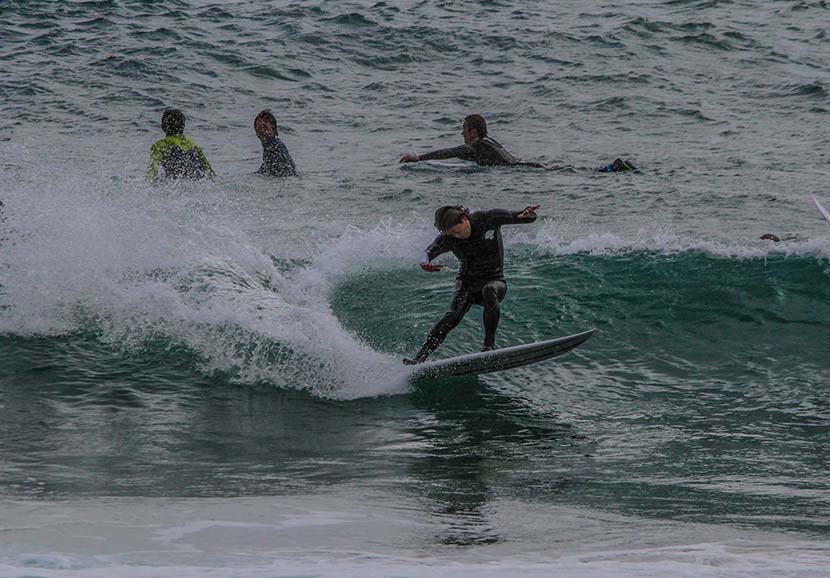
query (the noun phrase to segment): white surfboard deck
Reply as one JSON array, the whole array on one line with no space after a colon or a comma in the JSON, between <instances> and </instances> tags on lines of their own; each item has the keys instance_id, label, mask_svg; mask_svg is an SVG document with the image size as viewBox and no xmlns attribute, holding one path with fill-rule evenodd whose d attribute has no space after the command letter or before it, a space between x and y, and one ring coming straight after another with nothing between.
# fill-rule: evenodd
<instances>
[{"instance_id":1,"label":"white surfboard deck","mask_svg":"<svg viewBox=\"0 0 830 578\"><path fill-rule=\"evenodd\" d=\"M592 336L596 329L591 329L583 332L550 340L508 347L491 351L467 354L445 359L425 362L414 367L411 378L456 376L465 375L475 375L510 369L543 361L567 352L579 346Z\"/></svg>"},{"instance_id":2,"label":"white surfboard deck","mask_svg":"<svg viewBox=\"0 0 830 578\"><path fill-rule=\"evenodd\" d=\"M817 198L813 194L813 199L814 203L821 214L828 223L830 223L830 212L821 205Z\"/></svg>"}]
</instances>

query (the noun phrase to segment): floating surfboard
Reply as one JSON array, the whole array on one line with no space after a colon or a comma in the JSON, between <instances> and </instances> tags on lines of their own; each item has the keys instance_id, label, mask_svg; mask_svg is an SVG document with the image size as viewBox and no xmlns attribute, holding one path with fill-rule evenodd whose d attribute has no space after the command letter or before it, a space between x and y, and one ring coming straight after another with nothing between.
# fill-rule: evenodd
<instances>
[{"instance_id":1,"label":"floating surfboard","mask_svg":"<svg viewBox=\"0 0 830 578\"><path fill-rule=\"evenodd\" d=\"M813 199L814 203L821 214L828 223L830 223L830 212L822 206L815 196L813 194Z\"/></svg>"},{"instance_id":2,"label":"floating surfboard","mask_svg":"<svg viewBox=\"0 0 830 578\"><path fill-rule=\"evenodd\" d=\"M581 333L544 341L508 347L491 351L473 353L440 360L425 362L416 366L412 376L416 378L425 377L439 377L481 374L505 370L543 361L567 352L579 346L592 336L596 329L593 328Z\"/></svg>"},{"instance_id":3,"label":"floating surfboard","mask_svg":"<svg viewBox=\"0 0 830 578\"><path fill-rule=\"evenodd\" d=\"M404 163L400 167L408 170L427 171L471 172L477 172L485 169L484 168L470 161L456 160L429 160L415 163Z\"/></svg>"}]
</instances>

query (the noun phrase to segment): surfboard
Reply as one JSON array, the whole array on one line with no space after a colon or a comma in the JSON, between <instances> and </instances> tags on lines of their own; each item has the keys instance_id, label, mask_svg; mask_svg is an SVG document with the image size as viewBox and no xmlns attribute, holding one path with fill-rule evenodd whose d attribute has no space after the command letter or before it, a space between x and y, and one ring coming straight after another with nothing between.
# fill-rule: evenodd
<instances>
[{"instance_id":1,"label":"surfboard","mask_svg":"<svg viewBox=\"0 0 830 578\"><path fill-rule=\"evenodd\" d=\"M830 212L821 205L817 198L813 194L813 199L814 203L821 214L826 221L830 224Z\"/></svg>"},{"instance_id":2,"label":"surfboard","mask_svg":"<svg viewBox=\"0 0 830 578\"><path fill-rule=\"evenodd\" d=\"M415 163L405 163L401 164L401 168L408 170L427 171L472 172L478 172L484 170L484 168L470 161L456 160L431 160L427 161L422 161Z\"/></svg>"},{"instance_id":3,"label":"surfboard","mask_svg":"<svg viewBox=\"0 0 830 578\"><path fill-rule=\"evenodd\" d=\"M565 353L581 345L594 334L595 328L580 333L548 340L498 349L491 351L467 354L445 359L425 362L414 367L412 378L475 375L505 370L543 361Z\"/></svg>"}]
</instances>

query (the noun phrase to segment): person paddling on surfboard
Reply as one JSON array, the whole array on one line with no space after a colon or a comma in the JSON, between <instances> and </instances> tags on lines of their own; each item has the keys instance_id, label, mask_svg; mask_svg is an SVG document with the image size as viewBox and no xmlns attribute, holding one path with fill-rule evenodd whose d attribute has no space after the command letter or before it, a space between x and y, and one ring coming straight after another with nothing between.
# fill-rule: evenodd
<instances>
[{"instance_id":1,"label":"person paddling on surfboard","mask_svg":"<svg viewBox=\"0 0 830 578\"><path fill-rule=\"evenodd\" d=\"M504 225L530 223L536 221L538 204L517 212L499 209L470 213L461 206L443 206L436 210L434 223L440 233L423 254L420 261L420 267L427 272L441 271L441 266L430 262L438 256L451 250L460 262L460 269L456 279L455 291L448 311L432 329L417 355L411 359L404 359L403 363L409 365L421 363L443 342L449 332L454 329L474 304L484 306L484 352L495 348L495 335L500 315L500 303L507 293L507 285L503 273L503 246L500 228Z\"/></svg>"},{"instance_id":2,"label":"person paddling on surfboard","mask_svg":"<svg viewBox=\"0 0 830 578\"><path fill-rule=\"evenodd\" d=\"M403 155L400 159L400 163L404 163L455 158L474 162L482 166L528 166L538 168L549 168L540 163L522 161L510 153L499 143L488 136L486 120L480 114L472 114L465 118L462 125L462 133L464 144L453 148L436 150L422 155L411 153Z\"/></svg>"},{"instance_id":3,"label":"person paddling on surfboard","mask_svg":"<svg viewBox=\"0 0 830 578\"><path fill-rule=\"evenodd\" d=\"M400 159L399 163L407 163L431 160L438 160L454 158L470 161L482 166L520 166L545 169L555 171L576 169L570 165L551 166L538 162L522 161L510 153L498 142L488 136L487 125L484 117L479 114L470 114L464 120L462 126L462 133L464 144L453 148L437 150L420 155L415 153L404 154ZM615 172L634 171L638 170L631 162L618 158L611 163L594 170L598 172Z\"/></svg>"}]
</instances>

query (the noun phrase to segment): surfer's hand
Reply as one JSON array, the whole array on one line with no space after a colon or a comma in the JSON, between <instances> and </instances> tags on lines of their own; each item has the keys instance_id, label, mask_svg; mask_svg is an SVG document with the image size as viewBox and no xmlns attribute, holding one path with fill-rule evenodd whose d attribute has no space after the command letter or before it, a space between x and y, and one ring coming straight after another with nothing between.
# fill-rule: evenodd
<instances>
[{"instance_id":1,"label":"surfer's hand","mask_svg":"<svg viewBox=\"0 0 830 578\"><path fill-rule=\"evenodd\" d=\"M420 160L418 155L414 153L406 153L401 157L399 162L401 163L412 162L417 162Z\"/></svg>"},{"instance_id":2,"label":"surfer's hand","mask_svg":"<svg viewBox=\"0 0 830 578\"><path fill-rule=\"evenodd\" d=\"M536 210L540 208L541 205L536 205L534 206L529 206L524 209L518 216L518 218L526 218L530 216L535 214Z\"/></svg>"},{"instance_id":3,"label":"surfer's hand","mask_svg":"<svg viewBox=\"0 0 830 578\"><path fill-rule=\"evenodd\" d=\"M442 266L440 265L434 264L427 262L420 262L420 266L424 271L431 272L437 272L441 270Z\"/></svg>"}]
</instances>

